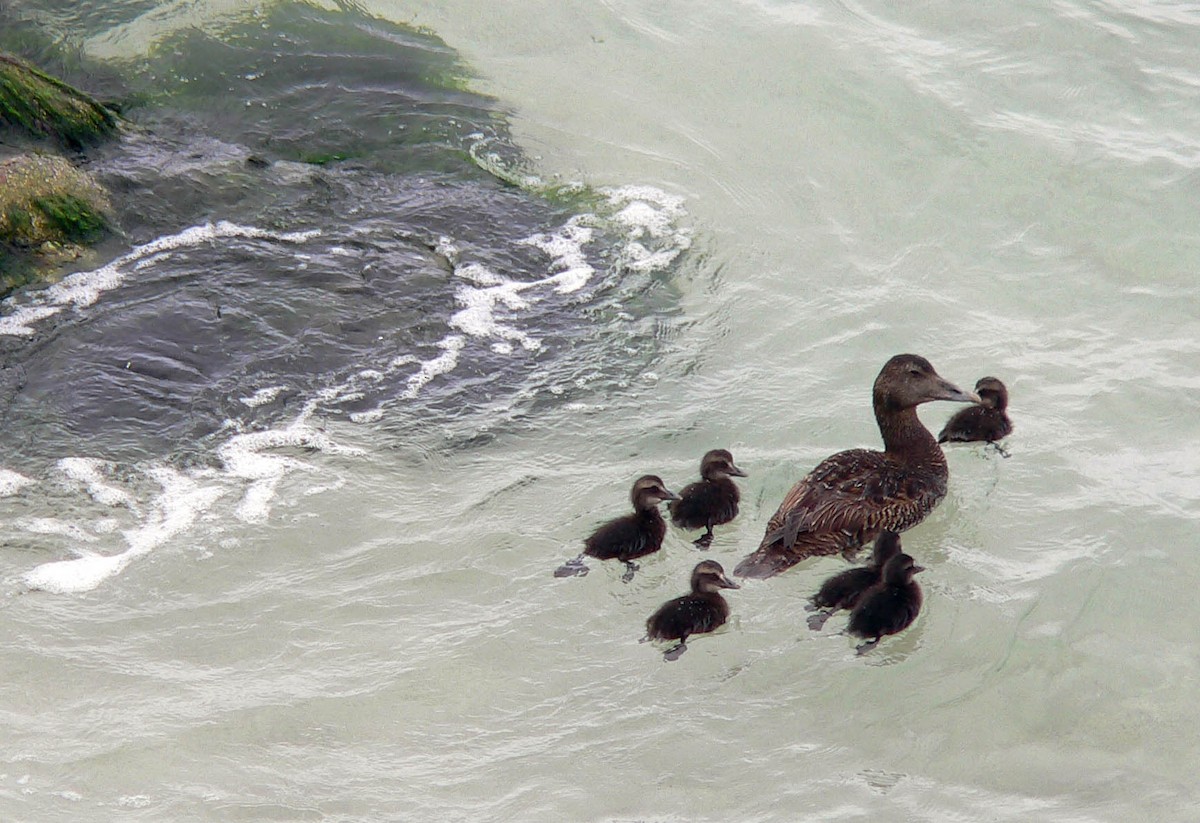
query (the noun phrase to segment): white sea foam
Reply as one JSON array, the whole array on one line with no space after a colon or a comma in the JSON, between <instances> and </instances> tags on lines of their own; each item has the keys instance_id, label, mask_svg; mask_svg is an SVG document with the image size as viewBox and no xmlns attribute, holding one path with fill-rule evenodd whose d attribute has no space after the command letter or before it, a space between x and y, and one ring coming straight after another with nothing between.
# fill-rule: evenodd
<instances>
[{"instance_id":1,"label":"white sea foam","mask_svg":"<svg viewBox=\"0 0 1200 823\"><path fill-rule=\"evenodd\" d=\"M295 421L283 428L237 434L220 446L217 451L228 477L250 482L236 510L236 516L247 522L262 522L268 517L271 503L279 484L286 475L296 471L315 471L317 467L297 458L271 452L272 449L287 447L317 450L328 453L358 455L363 453L361 449L341 446L326 435L305 422L316 404L310 402Z\"/></svg>"},{"instance_id":2,"label":"white sea foam","mask_svg":"<svg viewBox=\"0 0 1200 823\"><path fill-rule=\"evenodd\" d=\"M149 469L148 473L163 488L150 504L149 513L139 527L123 532L127 545L126 550L114 555L104 555L80 549L75 550L80 556L74 559L49 562L36 567L23 576L23 581L29 588L55 593L77 593L92 590L109 578L121 572L130 561L149 552L169 539L190 528L200 514L207 510L223 492L218 486L201 484L194 478L163 465Z\"/></svg>"},{"instance_id":3,"label":"white sea foam","mask_svg":"<svg viewBox=\"0 0 1200 823\"><path fill-rule=\"evenodd\" d=\"M138 506L133 495L108 483L102 470L107 465L99 459L71 457L59 459L56 467L67 477L84 485L89 496L98 503L110 507L124 506L136 511Z\"/></svg>"},{"instance_id":4,"label":"white sea foam","mask_svg":"<svg viewBox=\"0 0 1200 823\"><path fill-rule=\"evenodd\" d=\"M250 407L256 407L268 404L274 401L285 388L284 386L274 386L263 388L258 390L248 397L243 397L239 398L240 402Z\"/></svg>"},{"instance_id":5,"label":"white sea foam","mask_svg":"<svg viewBox=\"0 0 1200 823\"><path fill-rule=\"evenodd\" d=\"M36 534L64 536L80 542L94 542L99 538L87 532L77 524L68 523L52 518L42 517L20 519L17 525L26 531Z\"/></svg>"},{"instance_id":6,"label":"white sea foam","mask_svg":"<svg viewBox=\"0 0 1200 823\"><path fill-rule=\"evenodd\" d=\"M444 350L442 354L430 360L421 362L419 370L408 379L408 384L404 396L408 398L416 397L422 388L437 376L447 373L456 367L460 353L465 346L465 338L460 335L449 335L439 342L438 346Z\"/></svg>"},{"instance_id":7,"label":"white sea foam","mask_svg":"<svg viewBox=\"0 0 1200 823\"><path fill-rule=\"evenodd\" d=\"M0 497L11 496L27 486L35 484L35 481L17 472L0 468Z\"/></svg>"},{"instance_id":8,"label":"white sea foam","mask_svg":"<svg viewBox=\"0 0 1200 823\"><path fill-rule=\"evenodd\" d=\"M551 269L555 274L541 282L553 284L555 292L562 293L574 292L584 287L595 273L595 269L588 263L583 247L594 239L594 228L584 225L585 219L582 215L570 219L560 232L550 234L540 233L519 242L541 249L552 258Z\"/></svg>"},{"instance_id":9,"label":"white sea foam","mask_svg":"<svg viewBox=\"0 0 1200 823\"><path fill-rule=\"evenodd\" d=\"M0 334L11 336L33 335L35 324L69 307L82 308L95 303L103 293L119 287L125 280L128 272L139 269L139 263L172 250L199 245L219 239L236 237L294 243L302 243L320 234L319 230L288 232L275 232L225 221L189 227L175 234L161 237L136 247L98 269L71 274L55 285L23 295L11 313L0 319Z\"/></svg>"}]
</instances>

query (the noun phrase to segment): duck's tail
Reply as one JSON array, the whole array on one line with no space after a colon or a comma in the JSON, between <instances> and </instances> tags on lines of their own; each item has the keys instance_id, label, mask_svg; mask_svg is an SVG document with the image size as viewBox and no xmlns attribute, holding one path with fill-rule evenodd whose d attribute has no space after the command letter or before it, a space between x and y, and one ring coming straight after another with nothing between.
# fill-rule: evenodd
<instances>
[{"instance_id":1,"label":"duck's tail","mask_svg":"<svg viewBox=\"0 0 1200 823\"><path fill-rule=\"evenodd\" d=\"M795 558L785 552L779 547L760 549L742 559L734 569L733 574L738 577L756 579L764 579L772 577L790 568L798 562L799 558Z\"/></svg>"}]
</instances>

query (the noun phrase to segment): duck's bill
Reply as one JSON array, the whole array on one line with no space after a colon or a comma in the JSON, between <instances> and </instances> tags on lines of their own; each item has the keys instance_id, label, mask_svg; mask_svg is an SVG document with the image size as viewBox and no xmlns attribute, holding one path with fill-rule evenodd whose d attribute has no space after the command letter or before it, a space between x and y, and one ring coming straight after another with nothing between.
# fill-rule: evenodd
<instances>
[{"instance_id":1,"label":"duck's bill","mask_svg":"<svg viewBox=\"0 0 1200 823\"><path fill-rule=\"evenodd\" d=\"M936 399L942 400L980 404L982 401L979 395L972 391L964 391L948 381L944 380L939 380L939 390Z\"/></svg>"}]
</instances>

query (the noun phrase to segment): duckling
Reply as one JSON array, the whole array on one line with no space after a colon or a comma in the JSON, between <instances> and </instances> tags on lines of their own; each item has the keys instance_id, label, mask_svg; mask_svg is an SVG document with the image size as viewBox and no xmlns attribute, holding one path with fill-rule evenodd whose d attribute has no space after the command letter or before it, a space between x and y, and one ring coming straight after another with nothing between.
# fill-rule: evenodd
<instances>
[{"instance_id":1,"label":"duckling","mask_svg":"<svg viewBox=\"0 0 1200 823\"><path fill-rule=\"evenodd\" d=\"M1008 394L1006 386L998 379L990 376L981 378L976 384L975 389L981 400L979 405L963 409L950 418L938 436L938 443L955 442L985 442L994 445L1005 458L1010 454L996 442L1010 435L1014 427L1007 415Z\"/></svg>"},{"instance_id":2,"label":"duckling","mask_svg":"<svg viewBox=\"0 0 1200 823\"><path fill-rule=\"evenodd\" d=\"M901 553L890 558L885 564L882 571L882 579L863 594L851 612L847 632L869 641L856 647L859 655L876 646L882 636L895 634L907 628L916 618L921 608L923 596L920 586L911 578L925 569L917 565L911 556Z\"/></svg>"},{"instance_id":3,"label":"duckling","mask_svg":"<svg viewBox=\"0 0 1200 823\"><path fill-rule=\"evenodd\" d=\"M725 623L729 615L729 606L718 589L736 589L741 587L726 576L721 565L715 561L705 560L696 565L691 576L691 593L671 600L661 606L646 622L647 640L679 640L678 644L664 653L664 660L671 661L677 659L686 649L686 640L690 635L711 632Z\"/></svg>"},{"instance_id":4,"label":"duckling","mask_svg":"<svg viewBox=\"0 0 1200 823\"><path fill-rule=\"evenodd\" d=\"M731 522L738 513L740 494L738 487L729 477L747 477L746 473L735 465L730 451L715 448L702 457L700 472L702 480L688 485L680 492L680 499L667 504L672 521L676 526L686 529L706 528L706 533L692 542L698 547L707 549L713 538L713 526Z\"/></svg>"},{"instance_id":5,"label":"duckling","mask_svg":"<svg viewBox=\"0 0 1200 823\"><path fill-rule=\"evenodd\" d=\"M808 618L809 628L818 632L834 612L840 609L852 609L861 598L865 591L880 581L882 570L887 561L902 550L898 533L886 530L880 533L874 544L871 562L865 566L853 568L829 577L813 597L807 608L818 612Z\"/></svg>"},{"instance_id":6,"label":"duckling","mask_svg":"<svg viewBox=\"0 0 1200 823\"><path fill-rule=\"evenodd\" d=\"M839 452L825 459L790 490L769 522L759 548L740 562L733 573L743 577L766 578L779 573L808 557L841 553L848 558L883 529L901 532L920 522L937 506L947 492L948 468L942 449L915 412L919 404L935 400L979 403L978 395L963 391L939 376L927 359L910 353L893 356L884 366L873 384L872 403L885 450L855 449Z\"/></svg>"},{"instance_id":7,"label":"duckling","mask_svg":"<svg viewBox=\"0 0 1200 823\"><path fill-rule=\"evenodd\" d=\"M631 560L659 551L666 531L666 524L657 507L662 501L678 499L678 495L666 488L662 480L657 475L644 475L635 481L630 493L634 513L611 520L597 528L584 542L584 552L555 570L554 577L581 576L587 574L588 568L583 562L584 554L602 560L617 559L626 565L627 570L622 580L629 583L638 567Z\"/></svg>"}]
</instances>

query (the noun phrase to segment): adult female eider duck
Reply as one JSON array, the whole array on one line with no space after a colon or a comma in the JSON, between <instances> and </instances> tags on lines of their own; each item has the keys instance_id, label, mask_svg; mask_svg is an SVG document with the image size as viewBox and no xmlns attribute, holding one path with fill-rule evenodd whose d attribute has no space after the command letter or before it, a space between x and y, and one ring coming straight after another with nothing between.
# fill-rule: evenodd
<instances>
[{"instance_id":1,"label":"adult female eider duck","mask_svg":"<svg viewBox=\"0 0 1200 823\"><path fill-rule=\"evenodd\" d=\"M818 632L834 612L841 609L852 609L866 590L880 581L883 567L890 558L901 552L900 536L895 532L883 530L875 540L871 561L868 565L854 568L841 572L826 579L818 591L812 598L809 608L818 612L808 618L809 628Z\"/></svg>"},{"instance_id":2,"label":"adult female eider duck","mask_svg":"<svg viewBox=\"0 0 1200 823\"><path fill-rule=\"evenodd\" d=\"M769 521L759 548L740 562L733 573L743 577L766 578L782 572L807 557L840 553L848 557L884 529L901 532L921 521L945 496L949 471L941 447L917 417L916 406L934 399L978 403L978 395L963 391L939 376L927 359L910 354L892 356L877 376L873 388L873 407L885 450L852 449L829 456L793 487Z\"/></svg>"},{"instance_id":3,"label":"adult female eider duck","mask_svg":"<svg viewBox=\"0 0 1200 823\"><path fill-rule=\"evenodd\" d=\"M584 555L603 560L618 559L628 568L622 579L628 582L638 567L632 560L660 550L666 530L666 523L658 509L658 504L664 501L678 499L678 495L668 489L657 475L644 475L635 481L630 494L634 513L614 519L602 525L584 541L584 550L578 557L558 568L554 573L556 577L585 575L588 570L582 559Z\"/></svg>"},{"instance_id":4,"label":"adult female eider duck","mask_svg":"<svg viewBox=\"0 0 1200 823\"><path fill-rule=\"evenodd\" d=\"M729 617L729 606L719 591L723 588L736 589L741 587L726 576L722 566L715 561L705 560L696 565L691 575L691 594L671 600L661 606L647 621L647 638L653 640L679 640L678 644L664 653L664 660L676 660L686 649L686 640L690 635L710 632L724 624Z\"/></svg>"},{"instance_id":5,"label":"adult female eider duck","mask_svg":"<svg viewBox=\"0 0 1200 823\"><path fill-rule=\"evenodd\" d=\"M921 608L923 597L920 587L912 577L925 569L915 564L911 556L901 553L888 560L883 569L881 581L865 592L851 612L847 632L869 641L858 646L857 651L861 654L876 645L883 636L899 633L913 623Z\"/></svg>"},{"instance_id":6,"label":"adult female eider duck","mask_svg":"<svg viewBox=\"0 0 1200 823\"><path fill-rule=\"evenodd\" d=\"M980 442L995 443L1011 434L1013 427L1007 415L1008 392L1003 382L991 376L982 378L976 383L975 390L981 399L979 405L960 410L944 426L938 437L938 443L955 442Z\"/></svg>"},{"instance_id":7,"label":"adult female eider duck","mask_svg":"<svg viewBox=\"0 0 1200 823\"><path fill-rule=\"evenodd\" d=\"M731 453L724 449L713 449L703 456L700 470L701 480L682 489L679 499L668 504L672 521L676 526L687 529L705 528L706 532L694 541L695 545L702 548L708 547L713 538L713 526L731 522L738 513L740 494L738 487L730 478L748 476L734 464Z\"/></svg>"}]
</instances>

